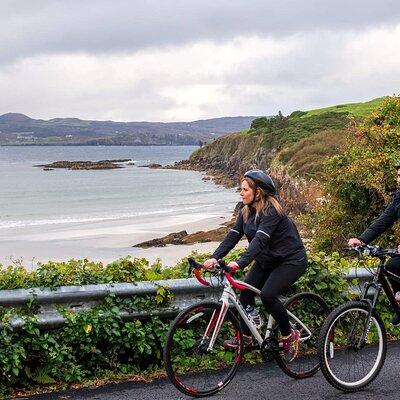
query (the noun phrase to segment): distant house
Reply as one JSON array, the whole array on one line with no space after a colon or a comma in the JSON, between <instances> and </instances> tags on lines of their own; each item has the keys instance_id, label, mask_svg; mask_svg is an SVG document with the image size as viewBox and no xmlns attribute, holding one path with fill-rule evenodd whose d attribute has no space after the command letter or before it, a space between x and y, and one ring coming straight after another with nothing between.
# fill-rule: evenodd
<instances>
[{"instance_id":1,"label":"distant house","mask_svg":"<svg viewBox=\"0 0 400 400\"><path fill-rule=\"evenodd\" d=\"M17 138L19 140L36 140L37 138L35 136L29 135L18 135Z\"/></svg>"}]
</instances>

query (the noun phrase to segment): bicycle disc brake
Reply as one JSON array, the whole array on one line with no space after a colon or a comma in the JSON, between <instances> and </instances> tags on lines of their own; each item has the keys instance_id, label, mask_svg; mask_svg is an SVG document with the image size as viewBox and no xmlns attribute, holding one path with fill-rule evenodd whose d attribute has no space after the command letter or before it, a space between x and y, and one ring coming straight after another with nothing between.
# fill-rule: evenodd
<instances>
[{"instance_id":1,"label":"bicycle disc brake","mask_svg":"<svg viewBox=\"0 0 400 400\"><path fill-rule=\"evenodd\" d=\"M264 361L268 362L274 360L276 354L279 350L279 344L275 337L271 337L264 339L264 340L261 346L261 353L263 357Z\"/></svg>"}]
</instances>

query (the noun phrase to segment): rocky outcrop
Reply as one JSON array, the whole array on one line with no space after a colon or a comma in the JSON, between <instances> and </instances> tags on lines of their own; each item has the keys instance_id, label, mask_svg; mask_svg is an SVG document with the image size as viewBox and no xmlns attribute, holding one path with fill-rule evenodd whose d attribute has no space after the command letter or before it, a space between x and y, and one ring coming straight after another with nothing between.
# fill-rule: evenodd
<instances>
[{"instance_id":1,"label":"rocky outcrop","mask_svg":"<svg viewBox=\"0 0 400 400\"><path fill-rule=\"evenodd\" d=\"M169 244L180 245L186 245L198 243L202 243L214 241L221 241L226 235L228 231L233 224L234 220L232 220L220 227L209 231L200 231L190 234L188 234L185 230L178 232L171 233L161 238L157 238L134 245L133 247L147 248L152 247L164 247Z\"/></svg>"},{"instance_id":2,"label":"rocky outcrop","mask_svg":"<svg viewBox=\"0 0 400 400\"><path fill-rule=\"evenodd\" d=\"M232 217L229 221L225 222L218 228L208 231L200 231L190 234L188 234L185 230L178 232L171 233L161 238L157 238L134 245L133 247L149 248L150 247L163 247L169 244L173 244L177 245L182 244L190 245L188 244L202 243L214 241L222 241L230 228L234 225L236 217L238 214L242 206L241 202L236 204Z\"/></svg>"},{"instance_id":3,"label":"rocky outcrop","mask_svg":"<svg viewBox=\"0 0 400 400\"><path fill-rule=\"evenodd\" d=\"M59 161L48 164L40 165L36 165L36 167L42 167L46 171L48 171L57 168L73 170L100 170L109 169L124 168L119 164L124 163L131 162L131 159L117 159L115 160L111 160L89 161Z\"/></svg>"}]
</instances>

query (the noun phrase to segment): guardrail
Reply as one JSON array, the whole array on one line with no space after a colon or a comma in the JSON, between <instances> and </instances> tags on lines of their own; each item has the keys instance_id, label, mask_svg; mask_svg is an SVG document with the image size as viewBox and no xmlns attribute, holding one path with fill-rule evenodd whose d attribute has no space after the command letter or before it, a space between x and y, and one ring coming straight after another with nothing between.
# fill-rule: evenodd
<instances>
[{"instance_id":1,"label":"guardrail","mask_svg":"<svg viewBox=\"0 0 400 400\"><path fill-rule=\"evenodd\" d=\"M0 290L0 307L21 307L32 301L40 307L37 314L39 328L44 329L51 329L60 327L65 323L65 319L58 310L59 307L77 312L88 309L101 302L107 296L111 294L121 298L136 296L155 295L159 286L166 286L176 295L169 308L155 310L132 312L121 312L121 317L124 321L139 318L146 318L156 315L163 316L176 314L180 310L197 301L208 299L218 300L222 288L217 285L209 287L202 286L195 278L156 281L152 282L123 283L60 287L53 290L48 288L40 288L5 290ZM356 277L362 282L372 278L367 271L360 270L356 273L353 269L345 278L350 281ZM17 329L24 325L24 319L16 317L11 319L11 325Z\"/></svg>"}]
</instances>

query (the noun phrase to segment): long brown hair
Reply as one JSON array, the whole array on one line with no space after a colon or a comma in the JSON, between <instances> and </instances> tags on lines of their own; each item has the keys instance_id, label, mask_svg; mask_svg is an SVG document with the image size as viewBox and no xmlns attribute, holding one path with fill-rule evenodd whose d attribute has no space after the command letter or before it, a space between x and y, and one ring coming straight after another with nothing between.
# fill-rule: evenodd
<instances>
[{"instance_id":1,"label":"long brown hair","mask_svg":"<svg viewBox=\"0 0 400 400\"><path fill-rule=\"evenodd\" d=\"M284 210L278 200L273 196L266 195L262 188L257 187L255 183L252 179L248 177L244 177L240 182L246 181L255 194L256 198L252 205L256 211L255 222L261 213L265 213L267 209L271 206L273 206L278 214L278 215L282 216L284 214ZM249 206L245 205L242 209L243 221L247 222L250 211ZM259 195L257 198L257 193Z\"/></svg>"}]
</instances>

